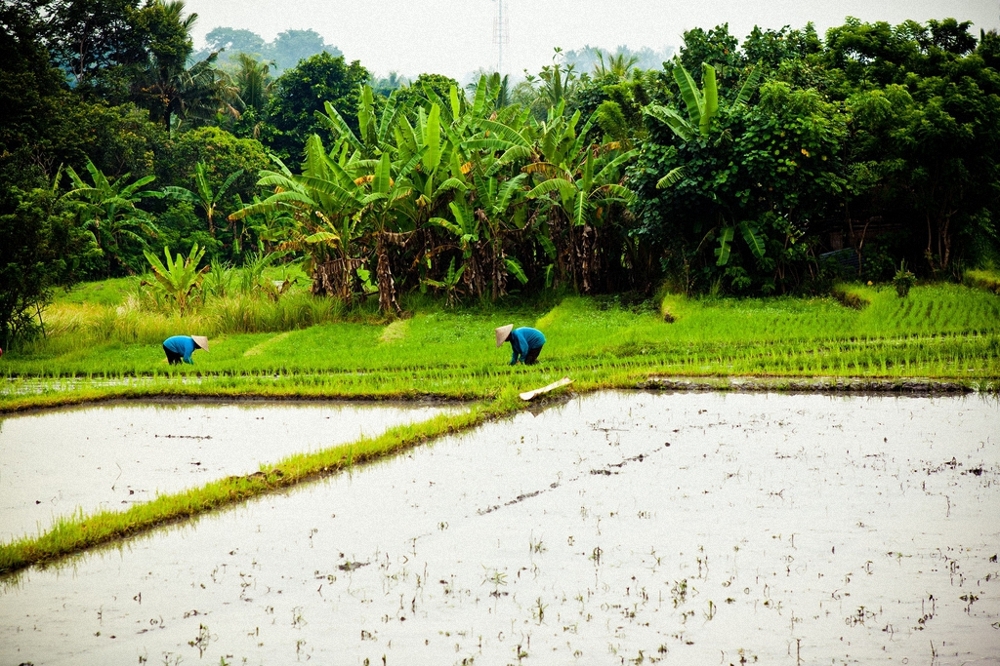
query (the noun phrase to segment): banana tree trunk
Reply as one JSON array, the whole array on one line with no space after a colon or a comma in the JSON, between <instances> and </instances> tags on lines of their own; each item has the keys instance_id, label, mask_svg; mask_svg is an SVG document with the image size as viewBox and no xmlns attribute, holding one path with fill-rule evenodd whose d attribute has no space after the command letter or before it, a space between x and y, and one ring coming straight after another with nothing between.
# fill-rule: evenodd
<instances>
[{"instance_id":1,"label":"banana tree trunk","mask_svg":"<svg viewBox=\"0 0 1000 666\"><path fill-rule=\"evenodd\" d=\"M585 223L584 225L574 228L574 232L578 230L578 240L575 244L575 250L577 254L576 262L579 272L579 283L583 294L592 294L593 286L593 278L597 277L600 268L597 253L597 229Z\"/></svg>"},{"instance_id":2,"label":"banana tree trunk","mask_svg":"<svg viewBox=\"0 0 1000 666\"><path fill-rule=\"evenodd\" d=\"M392 313L398 315L402 312L397 302L386 239L384 233L379 233L377 240L376 248L377 260L377 281L379 293L379 309L382 314Z\"/></svg>"},{"instance_id":3,"label":"banana tree trunk","mask_svg":"<svg viewBox=\"0 0 1000 666\"><path fill-rule=\"evenodd\" d=\"M341 299L347 305L351 305L353 298L351 286L354 280L354 272L364 264L364 260L355 258L339 258L325 261L316 265L313 271L313 279L312 294L320 296L330 296Z\"/></svg>"},{"instance_id":4,"label":"banana tree trunk","mask_svg":"<svg viewBox=\"0 0 1000 666\"><path fill-rule=\"evenodd\" d=\"M494 303L500 298L506 294L507 272L505 260L506 258L501 244L499 243L493 256L492 287L491 299Z\"/></svg>"}]
</instances>

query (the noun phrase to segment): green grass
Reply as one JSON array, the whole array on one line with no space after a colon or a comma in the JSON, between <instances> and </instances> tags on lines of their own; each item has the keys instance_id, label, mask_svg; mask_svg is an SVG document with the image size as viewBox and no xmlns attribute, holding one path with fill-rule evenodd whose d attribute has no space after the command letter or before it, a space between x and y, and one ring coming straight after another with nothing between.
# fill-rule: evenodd
<instances>
[{"instance_id":1,"label":"green grass","mask_svg":"<svg viewBox=\"0 0 1000 666\"><path fill-rule=\"evenodd\" d=\"M284 296L277 303L243 296L222 300L183 320L146 302L126 285L84 287L98 302L80 298L61 299L50 311L47 339L0 357L0 413L96 400L174 396L400 399L431 396L472 401L470 411L396 429L378 438L289 459L262 468L262 474L216 481L196 490L160 498L124 511L68 518L43 535L0 546L0 574L123 537L383 455L524 407L516 394L569 375L576 391L641 386L653 378L717 382L732 376L758 378L775 386L799 378L822 378L826 385L880 381L892 386L914 378L996 391L1000 385L1000 297L988 290L953 284L917 285L904 300L891 289L856 284L838 286L835 297L750 299L664 297L661 302L628 306L612 298L565 297L554 303L522 304L512 308L485 306L453 311L426 300L411 301L412 317L391 321L380 320L367 305L349 310L300 292ZM542 328L548 339L539 366L509 366L510 348L495 348L493 328L508 323ZM195 366L167 366L159 344L168 334L211 333L211 352L195 352ZM218 313L231 306L239 316L220 318ZM285 320L273 313L292 312Z\"/></svg>"},{"instance_id":2,"label":"green grass","mask_svg":"<svg viewBox=\"0 0 1000 666\"><path fill-rule=\"evenodd\" d=\"M969 270L964 273L964 281L970 286L990 291L1000 295L1000 271L993 269L983 269L981 270Z\"/></svg>"},{"instance_id":3,"label":"green grass","mask_svg":"<svg viewBox=\"0 0 1000 666\"><path fill-rule=\"evenodd\" d=\"M20 382L71 377L81 382L139 376L169 392L187 392L192 385L178 380L197 376L203 390L282 392L335 397L403 397L423 394L486 399L508 385L523 385L566 373L598 387L638 381L649 374L688 376L817 376L893 378L917 376L947 380L990 380L998 378L997 344L1000 339L1000 298L986 291L953 284L917 286L906 299L888 288L850 287L869 304L861 308L846 307L836 298L700 299L666 296L661 306L624 307L605 299L567 297L553 307L453 310L431 306L407 319L387 322L327 305L327 319L312 326L298 317L272 330L247 332L245 324L213 331L198 315L182 319L175 315L147 314L136 308L65 304L53 307L49 339L31 348L3 356L0 374L9 378L7 390L0 394L0 411L26 399L16 391ZM505 323L538 326L548 337L540 368L508 367L509 347L495 349L492 328ZM195 353L195 366L168 367L159 342L173 333L208 333L212 351ZM290 307L305 301L331 302L305 295L285 296ZM674 323L663 322L662 311L670 312Z\"/></svg>"}]
</instances>

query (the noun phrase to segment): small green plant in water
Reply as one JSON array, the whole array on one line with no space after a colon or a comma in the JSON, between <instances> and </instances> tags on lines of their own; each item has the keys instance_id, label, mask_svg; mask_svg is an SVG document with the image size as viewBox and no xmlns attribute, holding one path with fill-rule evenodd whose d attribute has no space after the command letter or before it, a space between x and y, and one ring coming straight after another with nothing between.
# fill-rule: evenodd
<instances>
[{"instance_id":1,"label":"small green plant in water","mask_svg":"<svg viewBox=\"0 0 1000 666\"><path fill-rule=\"evenodd\" d=\"M905 299L908 295L910 290L916 282L916 278L914 274L905 267L905 260L903 260L893 278L892 282L899 297Z\"/></svg>"}]
</instances>

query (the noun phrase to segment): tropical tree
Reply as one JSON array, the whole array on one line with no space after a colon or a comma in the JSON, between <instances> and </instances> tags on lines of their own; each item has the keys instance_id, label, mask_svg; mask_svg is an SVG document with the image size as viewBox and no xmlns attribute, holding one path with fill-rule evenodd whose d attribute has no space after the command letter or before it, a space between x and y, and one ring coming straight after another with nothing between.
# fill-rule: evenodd
<instances>
[{"instance_id":1,"label":"tropical tree","mask_svg":"<svg viewBox=\"0 0 1000 666\"><path fill-rule=\"evenodd\" d=\"M237 68L231 77L237 96L241 113L251 110L258 115L263 112L272 94L274 86L274 80L270 73L270 63L261 61L246 53L239 53L236 57Z\"/></svg>"},{"instance_id":2,"label":"tropical tree","mask_svg":"<svg viewBox=\"0 0 1000 666\"><path fill-rule=\"evenodd\" d=\"M160 122L173 133L185 123L196 125L213 122L220 110L235 116L235 111L225 100L224 75L215 65L216 54L212 54L205 60L195 63L190 68L152 67L136 79L134 85L134 96L138 104L148 109L152 119Z\"/></svg>"},{"instance_id":3,"label":"tropical tree","mask_svg":"<svg viewBox=\"0 0 1000 666\"><path fill-rule=\"evenodd\" d=\"M495 175L487 176L475 174L474 207L464 198L449 204L452 214L452 219L435 218L434 222L453 233L463 256L464 280L473 296L482 297L488 289L492 302L507 294L508 277L512 274L523 284L528 281L519 259L508 254L507 241L526 226L525 183L529 175L522 173L510 179L502 180Z\"/></svg>"},{"instance_id":4,"label":"tropical tree","mask_svg":"<svg viewBox=\"0 0 1000 666\"><path fill-rule=\"evenodd\" d=\"M817 273L807 234L816 233L837 206L847 186L839 149L846 134L846 118L838 105L825 102L817 92L792 89L788 84L773 82L761 87L760 104L747 106L756 79L751 75L732 104L715 105L718 96L710 66L703 67L704 92L700 95L680 65L674 73L688 110L687 116L671 109L651 108L647 115L662 121L668 133L653 134L633 172L642 201L636 209L641 222L638 234L664 249L663 261L685 289L719 287L738 292L756 290L768 292L789 290Z\"/></svg>"},{"instance_id":5,"label":"tropical tree","mask_svg":"<svg viewBox=\"0 0 1000 666\"><path fill-rule=\"evenodd\" d=\"M282 72L297 66L303 61L319 54L327 54L335 58L344 56L341 50L335 46L326 44L324 38L313 29L290 29L279 33L273 42L269 44L265 55L275 62L276 70Z\"/></svg>"},{"instance_id":6,"label":"tropical tree","mask_svg":"<svg viewBox=\"0 0 1000 666\"><path fill-rule=\"evenodd\" d=\"M201 208L207 222L209 234L214 238L216 234L215 229L215 218L219 204L236 180L242 176L242 169L229 175L219 189L213 190L206 172L206 163L198 162L195 168L195 191L179 186L168 186L163 188L163 194L191 203Z\"/></svg>"},{"instance_id":7,"label":"tropical tree","mask_svg":"<svg viewBox=\"0 0 1000 666\"><path fill-rule=\"evenodd\" d=\"M639 60L639 56L632 54L626 54L623 50L614 54L606 53L601 50L597 50L597 61L594 67L593 73L595 77L604 79L609 78L620 80L624 80L630 78Z\"/></svg>"},{"instance_id":8,"label":"tropical tree","mask_svg":"<svg viewBox=\"0 0 1000 666\"><path fill-rule=\"evenodd\" d=\"M342 56L337 57L324 52L302 60L299 64L283 73L274 83L274 93L268 103L264 116L266 123L262 128L262 140L283 160L297 159L301 154L307 138L312 134L323 131L323 126L316 116L324 111L325 104L330 103L341 112L349 126L356 131L358 127L356 114L359 86L369 80L370 73L356 61L348 65Z\"/></svg>"},{"instance_id":9,"label":"tropical tree","mask_svg":"<svg viewBox=\"0 0 1000 666\"><path fill-rule=\"evenodd\" d=\"M91 182L87 182L71 167L67 167L66 172L71 180L72 188L62 196L68 202L75 202L79 217L84 227L92 233L105 260L105 276L142 270L140 259L149 239L157 235L156 226L146 212L136 205L146 198L159 198L163 196L159 191L143 189L155 180L155 176L149 175L129 183L130 173L115 179L109 179L88 159L85 165Z\"/></svg>"},{"instance_id":10,"label":"tropical tree","mask_svg":"<svg viewBox=\"0 0 1000 666\"><path fill-rule=\"evenodd\" d=\"M563 109L572 107L580 84L581 78L574 65L565 63L562 49L557 47L554 51L551 64L543 66L537 75L529 74L513 88L512 100L531 110L532 114L540 121L544 120L550 110L561 103L565 103Z\"/></svg>"},{"instance_id":11,"label":"tropical tree","mask_svg":"<svg viewBox=\"0 0 1000 666\"><path fill-rule=\"evenodd\" d=\"M74 217L60 200L55 187L24 191L13 187L0 195L4 205L0 210L10 207L11 213L0 213L0 347L9 350L16 341L31 337L42 327L42 314L57 287L70 285L80 279L96 252L92 237L80 229Z\"/></svg>"},{"instance_id":12,"label":"tropical tree","mask_svg":"<svg viewBox=\"0 0 1000 666\"><path fill-rule=\"evenodd\" d=\"M187 66L193 43L190 34L198 14L185 14L184 0L152 0L138 12L135 21L139 30L148 36L147 56L137 65L137 70L131 78L131 98L139 105L149 110L151 118L173 131L184 122L196 124L212 120L224 106L223 75L216 67L217 52L210 53L206 58Z\"/></svg>"},{"instance_id":13,"label":"tropical tree","mask_svg":"<svg viewBox=\"0 0 1000 666\"><path fill-rule=\"evenodd\" d=\"M375 79L372 84L373 89L377 94L388 97L393 91L403 87L411 85L411 81L395 71L390 71L387 76Z\"/></svg>"},{"instance_id":14,"label":"tropical tree","mask_svg":"<svg viewBox=\"0 0 1000 666\"><path fill-rule=\"evenodd\" d=\"M923 265L930 274L960 274L963 262L984 260L998 252L997 208L1000 196L996 147L1000 138L1000 78L976 50L976 40L969 32L970 24L949 19L921 25L912 21L896 26L849 19L845 25L829 31L826 49L818 59L829 69L828 79L841 83L832 92L843 99L855 115L849 149L854 176L848 204L847 233L859 247L866 224L873 219L896 230L902 242L888 243L890 252L907 257L909 266ZM883 262L890 275L896 260Z\"/></svg>"},{"instance_id":15,"label":"tropical tree","mask_svg":"<svg viewBox=\"0 0 1000 666\"><path fill-rule=\"evenodd\" d=\"M31 10L44 26L38 36L40 41L52 56L55 64L71 77L76 87L111 95L120 93L121 73L147 60L148 33L137 29L136 23L140 13L138 0L68 0L64 2L35 2Z\"/></svg>"},{"instance_id":16,"label":"tropical tree","mask_svg":"<svg viewBox=\"0 0 1000 666\"><path fill-rule=\"evenodd\" d=\"M596 287L595 281L601 273L601 243L598 237L601 228L613 205L629 205L635 196L623 183L622 166L637 155L637 151L616 152L607 146L596 146L589 143L590 129L594 121L593 117L577 132L580 111L566 119L561 104L551 111L538 139L538 158L524 167L524 171L532 175L536 183L527 193L527 198L541 200L545 205L550 238L555 247L558 272L562 279L571 281L575 289L583 293L591 293ZM609 159L599 160L594 155L613 156Z\"/></svg>"},{"instance_id":17,"label":"tropical tree","mask_svg":"<svg viewBox=\"0 0 1000 666\"><path fill-rule=\"evenodd\" d=\"M277 243L281 250L303 252L309 259L304 269L313 276L312 293L339 297L347 303L352 300L352 286L356 279L356 271L366 263L357 244L361 236L360 213L362 205L362 194L354 176L347 172L347 153L342 150L336 156L328 154L319 135L313 135L306 144L302 173L295 175L282 161L275 159L278 170L263 170L257 185L274 190L271 195L248 205L230 215L231 222L253 216L287 216L291 223L284 238Z\"/></svg>"},{"instance_id":18,"label":"tropical tree","mask_svg":"<svg viewBox=\"0 0 1000 666\"><path fill-rule=\"evenodd\" d=\"M683 141L690 141L696 139L707 140L712 132L712 123L718 114L720 105L715 66L702 62L702 88L699 89L690 73L683 65L676 63L673 69L673 75L686 108L686 117L674 109L656 104L651 104L644 108L644 113L664 123ZM760 79L760 70L755 69L751 71L733 102L733 106L745 106L755 91Z\"/></svg>"},{"instance_id":19,"label":"tropical tree","mask_svg":"<svg viewBox=\"0 0 1000 666\"><path fill-rule=\"evenodd\" d=\"M385 314L402 314L396 296L395 280L392 271L389 249L391 244L398 244L401 239L399 229L412 228L415 212L411 195L414 190L410 177L419 162L419 154L404 163L393 163L389 153L383 153L370 176L363 178L367 190L362 202L361 217L366 223L366 229L373 240L376 259L376 275L379 297L379 311ZM408 218L409 225L403 221Z\"/></svg>"},{"instance_id":20,"label":"tropical tree","mask_svg":"<svg viewBox=\"0 0 1000 666\"><path fill-rule=\"evenodd\" d=\"M361 87L358 111L359 133L355 133L332 104L326 104L326 115L321 118L353 154L351 165L359 185L365 189L362 219L374 246L377 264L376 280L379 286L380 308L383 312L399 312L391 267L390 248L399 249L412 242L418 249L413 265L426 265L436 252L430 247L426 226L454 197L468 188L467 174L468 169L461 153L461 133L468 130L467 120L462 117L463 105L454 84L448 90L448 111L443 113L441 99L433 87L426 87L425 93L431 101L415 110L415 124L407 118L407 97L397 90L390 95L380 113L376 113L373 90L368 86Z\"/></svg>"},{"instance_id":21,"label":"tropical tree","mask_svg":"<svg viewBox=\"0 0 1000 666\"><path fill-rule=\"evenodd\" d=\"M203 57L214 51L226 55L220 56L230 60L241 55L254 56L262 56L265 51L265 41L261 36L249 30L243 29L236 29L229 27L215 27L204 36L208 51L195 55Z\"/></svg>"}]
</instances>

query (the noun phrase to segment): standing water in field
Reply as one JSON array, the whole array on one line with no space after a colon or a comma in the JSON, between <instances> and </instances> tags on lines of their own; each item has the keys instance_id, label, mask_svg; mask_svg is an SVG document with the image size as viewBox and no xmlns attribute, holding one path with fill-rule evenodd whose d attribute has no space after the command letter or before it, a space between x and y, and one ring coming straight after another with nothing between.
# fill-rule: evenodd
<instances>
[{"instance_id":1,"label":"standing water in field","mask_svg":"<svg viewBox=\"0 0 1000 666\"><path fill-rule=\"evenodd\" d=\"M450 408L417 403L292 403L288 402L208 403L201 401L136 405L131 403L97 407L80 407L0 418L0 543L49 529L57 519L81 510L88 514L101 510L120 510L163 494L193 488L227 476L251 473L293 454L314 451L379 434L391 426L425 420Z\"/></svg>"},{"instance_id":2,"label":"standing water in field","mask_svg":"<svg viewBox=\"0 0 1000 666\"><path fill-rule=\"evenodd\" d=\"M369 466L269 496L45 569L34 568L8 579L0 594L0 663L288 663L294 660L339 664L882 663L938 664L995 663L1000 652L1000 451L997 440L1000 409L995 399L751 394L652 394L615 392L585 396L535 414L527 412Z\"/></svg>"}]
</instances>

